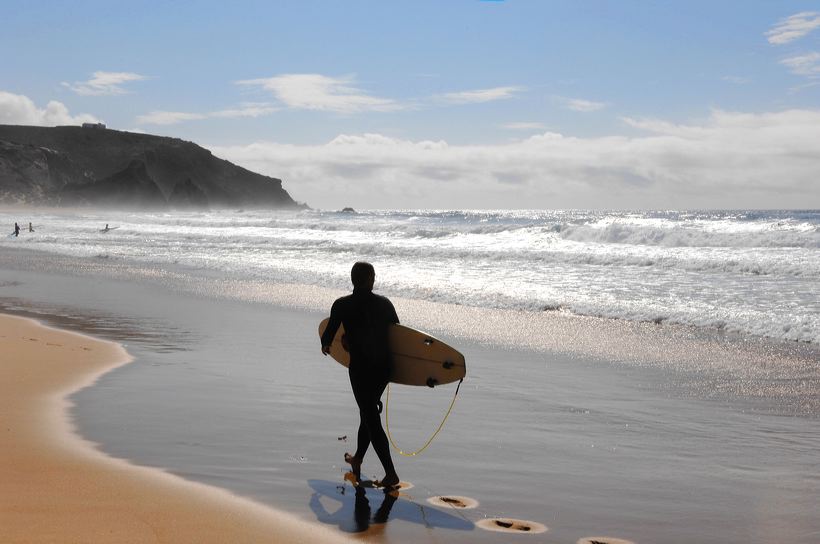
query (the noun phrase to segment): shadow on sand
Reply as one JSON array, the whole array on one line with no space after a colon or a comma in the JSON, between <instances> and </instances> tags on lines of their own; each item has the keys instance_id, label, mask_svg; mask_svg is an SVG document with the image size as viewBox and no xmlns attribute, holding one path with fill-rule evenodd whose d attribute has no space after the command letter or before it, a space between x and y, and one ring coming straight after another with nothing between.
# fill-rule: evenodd
<instances>
[{"instance_id":1,"label":"shadow on sand","mask_svg":"<svg viewBox=\"0 0 820 544\"><path fill-rule=\"evenodd\" d=\"M388 520L401 520L422 525L428 528L437 528L464 531L472 531L475 527L474 523L460 516L451 514L432 507L416 503L405 494L398 492L387 492L378 488L360 486L354 487L346 482L342 483L324 480L307 480L313 491L309 505L320 522L338 526L342 531L350 533L377 532L383 531ZM337 506L330 509L326 507L330 502Z\"/></svg>"}]
</instances>

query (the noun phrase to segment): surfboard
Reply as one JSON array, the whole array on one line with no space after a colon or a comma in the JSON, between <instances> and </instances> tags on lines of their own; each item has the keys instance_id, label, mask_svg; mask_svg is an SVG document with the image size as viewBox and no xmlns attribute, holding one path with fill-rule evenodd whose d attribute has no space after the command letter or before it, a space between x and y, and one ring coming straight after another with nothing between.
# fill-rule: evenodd
<instances>
[{"instance_id":1,"label":"surfboard","mask_svg":"<svg viewBox=\"0 0 820 544\"><path fill-rule=\"evenodd\" d=\"M100 228L99 232L104 233L106 233L112 230L119 228L118 226L114 226L116 227L112 227L101 229Z\"/></svg>"},{"instance_id":2,"label":"surfboard","mask_svg":"<svg viewBox=\"0 0 820 544\"><path fill-rule=\"evenodd\" d=\"M388 333L389 337L388 342L393 364L390 375L390 381L399 384L431 387L460 380L466 376L466 365L464 356L457 350L444 342L427 333L399 324L389 326ZM349 366L350 359L349 354L344 348L341 340L345 330L342 324L337 332L330 349L330 356L345 367ZM319 325L319 336L323 334L330 319L326 318Z\"/></svg>"}]
</instances>

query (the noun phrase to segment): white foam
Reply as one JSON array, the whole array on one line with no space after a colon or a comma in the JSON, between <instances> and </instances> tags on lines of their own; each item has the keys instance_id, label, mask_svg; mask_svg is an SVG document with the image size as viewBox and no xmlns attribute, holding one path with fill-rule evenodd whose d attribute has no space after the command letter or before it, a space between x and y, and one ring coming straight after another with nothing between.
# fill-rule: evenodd
<instances>
[{"instance_id":1,"label":"white foam","mask_svg":"<svg viewBox=\"0 0 820 544\"><path fill-rule=\"evenodd\" d=\"M22 233L19 239L0 239L0 246L8 244L77 257L163 266L176 265L226 278L347 288L350 263L368 259L376 264L380 289L404 297L493 308L540 311L555 308L571 313L640 321L678 323L789 340L820 342L820 212L651 212L643 213L560 211L385 211L352 213L312 211L279 211L144 213L113 214L96 211L61 213L0 212L0 224L32 221L39 226L36 233ZM119 228L106 234L99 231L106 223Z\"/></svg>"}]
</instances>

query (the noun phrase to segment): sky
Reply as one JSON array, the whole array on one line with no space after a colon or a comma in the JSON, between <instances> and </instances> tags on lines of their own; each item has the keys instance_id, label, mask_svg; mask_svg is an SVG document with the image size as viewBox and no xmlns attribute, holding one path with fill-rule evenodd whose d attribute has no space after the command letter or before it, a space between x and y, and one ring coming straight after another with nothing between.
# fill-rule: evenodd
<instances>
[{"instance_id":1,"label":"sky","mask_svg":"<svg viewBox=\"0 0 820 544\"><path fill-rule=\"evenodd\" d=\"M178 137L204 146L220 157L278 179L295 199L317 208L446 208L589 209L820 208L820 2L739 0L707 1L462 0L412 1L281 1L52 2L0 0L0 123L54 126L99 120L114 129Z\"/></svg>"}]
</instances>

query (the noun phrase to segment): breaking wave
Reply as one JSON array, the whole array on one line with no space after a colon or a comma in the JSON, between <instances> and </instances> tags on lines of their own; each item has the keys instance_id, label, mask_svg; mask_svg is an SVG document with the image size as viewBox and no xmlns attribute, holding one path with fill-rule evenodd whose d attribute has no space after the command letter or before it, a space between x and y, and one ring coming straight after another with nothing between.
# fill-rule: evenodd
<instances>
[{"instance_id":1,"label":"breaking wave","mask_svg":"<svg viewBox=\"0 0 820 544\"><path fill-rule=\"evenodd\" d=\"M350 262L367 259L377 265L380 288L395 295L466 305L534 311L561 311L582 315L658 323L675 323L789 340L820 342L820 211L597 212L593 211L374 210L354 213L310 210L300 212L242 211L230 212L128 213L113 218L111 213L35 214L36 232L0 240L0 246L11 245L67 255L121 262L135 261L159 267L178 266L192 271L260 281L299 283L347 288ZM17 218L0 211L0 220L12 225ZM99 228L108 222L119 229L103 234Z\"/></svg>"}]
</instances>

